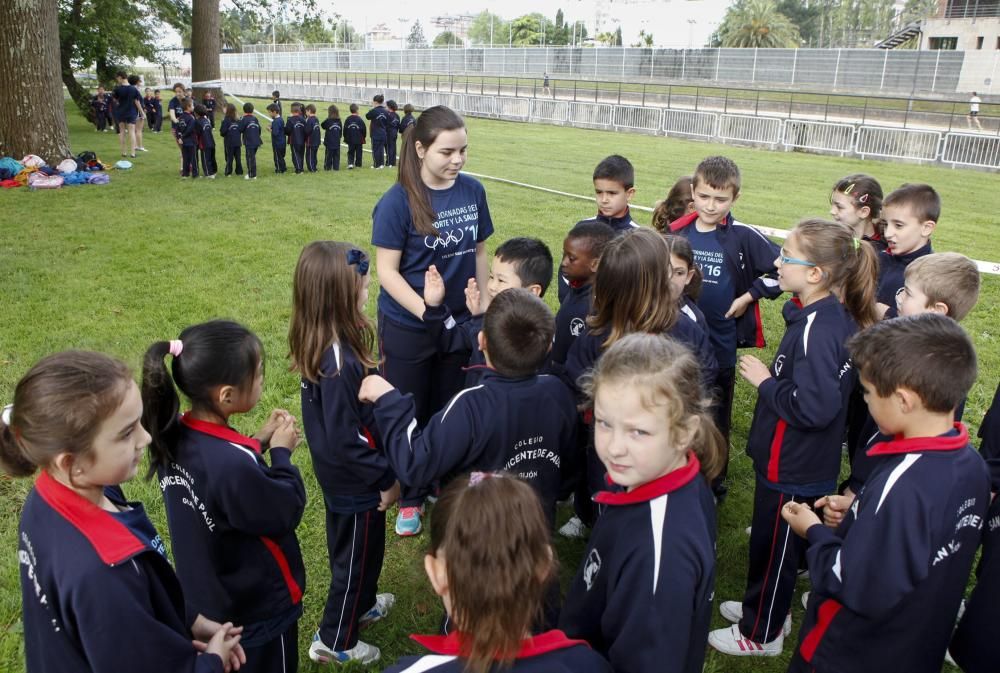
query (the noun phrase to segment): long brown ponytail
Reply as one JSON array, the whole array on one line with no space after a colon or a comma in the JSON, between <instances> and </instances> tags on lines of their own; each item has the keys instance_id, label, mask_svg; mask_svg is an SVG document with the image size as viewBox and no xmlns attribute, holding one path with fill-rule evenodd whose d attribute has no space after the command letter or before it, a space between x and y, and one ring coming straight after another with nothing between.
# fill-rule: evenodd
<instances>
[{"instance_id":1,"label":"long brown ponytail","mask_svg":"<svg viewBox=\"0 0 1000 673\"><path fill-rule=\"evenodd\" d=\"M438 232L434 225L438 215L433 208L428 190L421 176L421 160L416 151L416 141L425 149L430 147L442 131L457 130L465 127L464 121L460 115L447 107L439 105L429 108L421 113L411 131L404 134L399 160L398 179L406 193L409 203L413 225L417 232L423 235L437 236Z\"/></svg>"}]
</instances>

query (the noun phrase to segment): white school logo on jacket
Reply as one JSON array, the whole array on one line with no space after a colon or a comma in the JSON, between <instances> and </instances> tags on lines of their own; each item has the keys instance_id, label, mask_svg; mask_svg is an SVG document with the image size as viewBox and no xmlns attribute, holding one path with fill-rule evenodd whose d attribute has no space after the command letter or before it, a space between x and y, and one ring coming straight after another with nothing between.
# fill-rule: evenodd
<instances>
[{"instance_id":1,"label":"white school logo on jacket","mask_svg":"<svg viewBox=\"0 0 1000 673\"><path fill-rule=\"evenodd\" d=\"M581 335L583 331L585 324L583 320L579 318L573 318L570 324L570 332L572 336L577 337Z\"/></svg>"},{"instance_id":2,"label":"white school logo on jacket","mask_svg":"<svg viewBox=\"0 0 1000 673\"><path fill-rule=\"evenodd\" d=\"M592 549L588 557L584 568L583 577L587 591L591 590L595 578L601 567L601 559L597 549Z\"/></svg>"}]
</instances>

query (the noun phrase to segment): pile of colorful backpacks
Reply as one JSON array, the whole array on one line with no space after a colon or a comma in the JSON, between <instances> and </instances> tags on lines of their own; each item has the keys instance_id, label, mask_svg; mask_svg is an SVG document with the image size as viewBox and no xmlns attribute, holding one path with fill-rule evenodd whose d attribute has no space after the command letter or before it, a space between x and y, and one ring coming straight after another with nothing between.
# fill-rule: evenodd
<instances>
[{"instance_id":1,"label":"pile of colorful backpacks","mask_svg":"<svg viewBox=\"0 0 1000 673\"><path fill-rule=\"evenodd\" d=\"M55 167L48 166L44 160L35 155L29 155L18 161L10 157L0 157L0 187L11 188L26 186L32 189L52 189L64 186L88 184L108 184L110 177L105 171L106 167L100 161L93 152L84 152L76 157L63 160Z\"/></svg>"}]
</instances>

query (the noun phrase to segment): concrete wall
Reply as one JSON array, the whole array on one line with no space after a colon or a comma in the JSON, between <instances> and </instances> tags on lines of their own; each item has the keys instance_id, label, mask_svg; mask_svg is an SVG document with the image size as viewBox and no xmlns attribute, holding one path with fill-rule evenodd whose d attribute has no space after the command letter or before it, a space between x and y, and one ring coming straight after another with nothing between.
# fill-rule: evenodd
<instances>
[{"instance_id":1,"label":"concrete wall","mask_svg":"<svg viewBox=\"0 0 1000 673\"><path fill-rule=\"evenodd\" d=\"M936 18L926 20L923 27L923 35L921 45L922 50L929 48L931 38L948 37L958 37L956 49L970 53L977 51L978 38L983 37L982 51L988 52L997 51L997 42L1000 37L1000 17L971 19L956 19Z\"/></svg>"}]
</instances>

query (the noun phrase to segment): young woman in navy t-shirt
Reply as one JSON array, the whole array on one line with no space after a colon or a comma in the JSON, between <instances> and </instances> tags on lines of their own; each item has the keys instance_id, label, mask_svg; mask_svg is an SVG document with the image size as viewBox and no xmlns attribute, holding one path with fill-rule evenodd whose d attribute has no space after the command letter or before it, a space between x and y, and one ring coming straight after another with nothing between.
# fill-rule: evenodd
<instances>
[{"instance_id":1,"label":"young woman in navy t-shirt","mask_svg":"<svg viewBox=\"0 0 1000 673\"><path fill-rule=\"evenodd\" d=\"M445 106L436 106L424 111L411 131L404 135L399 165L398 182L385 193L374 208L372 244L376 247L376 267L381 286L378 302L381 373L392 385L415 398L418 422L422 425L463 386L462 366L468 361L469 353L440 353L422 321L425 306L422 297L425 271L434 264L444 278L446 289L445 303L457 321L468 318L464 290L470 278L475 278L480 287L485 287L488 270L485 241L494 231L483 185L459 172L466 161L467 133L462 117ZM420 532L420 496L405 491L395 529L399 535L413 535Z\"/></svg>"}]
</instances>

